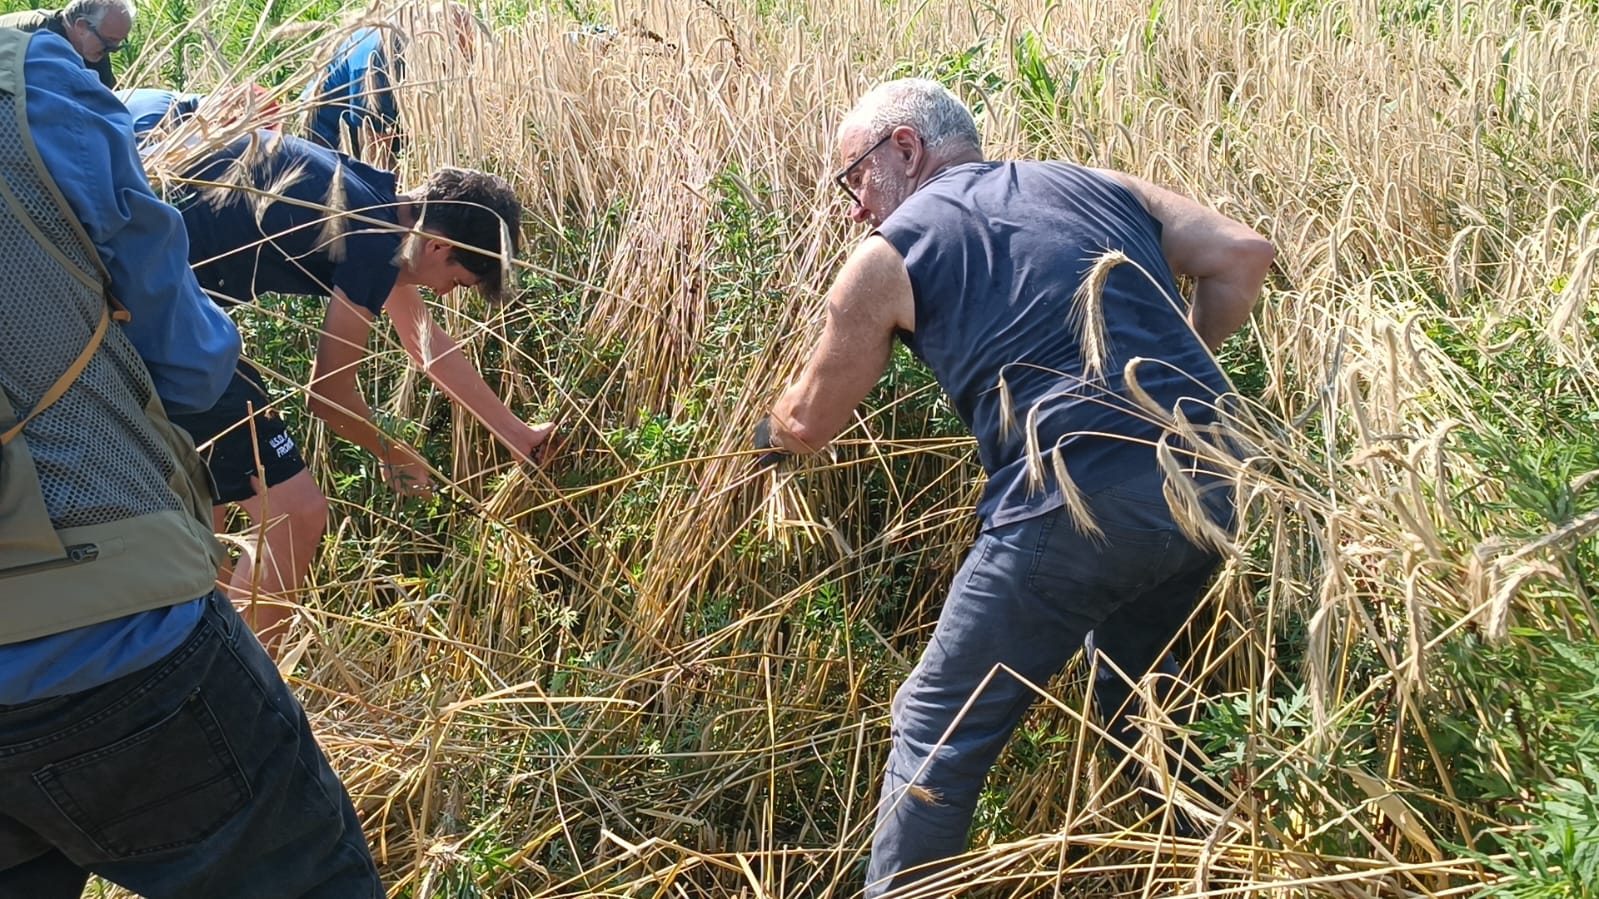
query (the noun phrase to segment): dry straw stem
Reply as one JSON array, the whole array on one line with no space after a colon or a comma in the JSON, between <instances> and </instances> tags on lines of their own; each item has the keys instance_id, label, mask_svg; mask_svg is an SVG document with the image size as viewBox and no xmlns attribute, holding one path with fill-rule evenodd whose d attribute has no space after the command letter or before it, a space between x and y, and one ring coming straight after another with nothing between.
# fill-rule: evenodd
<instances>
[{"instance_id":1,"label":"dry straw stem","mask_svg":"<svg viewBox=\"0 0 1599 899\"><path fill-rule=\"evenodd\" d=\"M1278 247L1279 269L1256 317L1225 358L1258 358L1259 396L1228 402L1225 433L1169 420L1232 478L1243 514L1237 534L1208 534L1229 558L1188 641L1187 681L1242 705L1249 724L1216 804L1176 796L1209 830L1181 840L1099 756L1079 664L1050 685L997 770L972 853L947 876L999 896L1446 896L1469 891L1480 872L1438 847L1495 823L1462 792L1428 728L1440 703L1491 728L1500 717L1428 661L1445 639L1471 627L1508 640L1510 623L1564 630L1572 616L1526 595L1537 583L1575 594L1560 555L1592 528L1586 519L1529 539L1512 513L1495 511L1507 488L1456 439L1487 416L1515 422L1512 403L1432 340L1442 324L1463 332L1488 359L1512 349L1493 338L1495 323L1530 319L1560 353L1574 395L1595 398L1593 344L1578 333L1592 287L1596 27L1582 9L1487 0L1407 23L1373 1L1295 6L1278 20L1251 5L1207 0L1011 5L1001 17L978 5L717 1L602 9L614 37L570 39L564 13L501 19L470 61L445 44L419 47L398 98L411 142L398 162L402 184L443 163L492 169L514 182L529 212L527 273L539 300L581 310L557 332L542 308L517 304L491 314L455 297L436 310L515 403L567 421L566 459L548 472L509 470L481 428L451 421L449 478L467 498L420 511L363 486L330 487L351 464L315 433L310 457L337 508L292 645L303 645L292 681L357 804L394 896L849 896L857 892L887 734L887 703L927 638L944 587L970 538L978 474L969 439L919 436L938 410L922 393L867 406L832 455L751 479L748 428L808 355L827 282L855 240L827 183L835 122L869 84L895 73L941 74L974 101L993 155L1057 156L1117 168L1185 192L1263 231ZM383 338L363 375L386 412L444 426L392 343ZM631 456L602 437L649 419L682 425L682 449L664 460ZM355 22L293 38L291 97ZM1062 87L1044 104L1030 94L1014 42L1031 31ZM261 50L231 65L198 59L201 87L256 81L280 66ZM213 123L150 162L159 176L239 132ZM1326 771L1328 754L1366 739L1357 711L1380 717L1378 749L1364 767ZM739 221L764 223L772 237L754 279L729 233ZM1268 700L1304 688L1304 726L1287 727ZM135 71L153 77L177 35L159 35ZM1170 705L1146 715L1147 737L1174 732ZM215 13L202 10L183 30L207 36Z\"/></svg>"}]
</instances>

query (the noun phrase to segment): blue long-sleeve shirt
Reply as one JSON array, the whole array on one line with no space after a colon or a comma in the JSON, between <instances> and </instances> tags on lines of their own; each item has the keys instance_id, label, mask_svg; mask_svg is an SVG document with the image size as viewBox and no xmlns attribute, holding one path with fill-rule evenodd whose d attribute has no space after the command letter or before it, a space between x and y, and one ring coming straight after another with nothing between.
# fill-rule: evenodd
<instances>
[{"instance_id":1,"label":"blue long-sleeve shirt","mask_svg":"<svg viewBox=\"0 0 1599 899\"><path fill-rule=\"evenodd\" d=\"M203 294L188 265L188 238L179 213L154 194L142 169L127 109L87 71L70 44L50 33L41 31L30 42L26 60L26 106L33 137L45 165L94 244L111 277L112 292L133 316L123 329L151 373L158 394L170 412L199 412L211 407L230 378L240 350L240 337L230 318Z\"/></svg>"},{"instance_id":2,"label":"blue long-sleeve shirt","mask_svg":"<svg viewBox=\"0 0 1599 899\"><path fill-rule=\"evenodd\" d=\"M151 373L156 391L169 410L201 411L211 406L231 377L240 351L240 337L230 319L203 294L187 264L187 237L179 214L153 194L138 158L128 112L63 38L41 31L30 40L25 60L25 106L34 141L47 170L87 232L109 273L113 292L132 315L123 330ZM33 640L0 646L0 704L12 704L85 690L144 668L176 649L197 624L204 608L198 599Z\"/></svg>"}]
</instances>

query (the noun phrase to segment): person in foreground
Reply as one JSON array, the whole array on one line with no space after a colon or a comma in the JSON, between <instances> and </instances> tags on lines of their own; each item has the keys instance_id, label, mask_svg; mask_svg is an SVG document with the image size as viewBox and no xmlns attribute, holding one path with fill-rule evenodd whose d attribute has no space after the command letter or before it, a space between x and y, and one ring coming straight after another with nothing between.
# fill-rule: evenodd
<instances>
[{"instance_id":1,"label":"person in foreground","mask_svg":"<svg viewBox=\"0 0 1599 899\"><path fill-rule=\"evenodd\" d=\"M128 114L61 37L0 28L0 243L10 266L0 292L0 509L0 899L77 899L91 872L149 899L212 897L379 899L384 892L350 800L317 744L304 713L230 603L214 591L220 548L210 530L210 486L193 447L163 411L195 411L212 405L232 374L241 344L232 323L200 290L188 267L185 235L177 212L153 195L133 145Z\"/></svg>"},{"instance_id":2,"label":"person in foreground","mask_svg":"<svg viewBox=\"0 0 1599 899\"><path fill-rule=\"evenodd\" d=\"M387 313L409 360L477 419L522 462L532 462L554 430L553 423L526 424L507 407L427 310L421 288L441 298L460 286L474 288L493 302L505 298L507 261L517 253L521 210L509 183L485 172L456 168L438 169L422 185L401 194L393 174L302 139L258 130L205 157L186 173L189 186L176 199L188 234L190 260L201 285L221 304L254 302L263 292L327 297L312 369L307 407L337 434L375 455L387 485L404 494L426 493L432 486L428 463L396 434L378 427L356 377L378 314ZM220 401L207 412L173 418L202 445L209 445L208 463L219 493L216 527L223 529L223 504L236 503L264 533L253 557L247 552L229 577L228 588L269 650L276 653L326 526L328 507L295 442L274 412L259 371L243 360Z\"/></svg>"},{"instance_id":3,"label":"person in foreground","mask_svg":"<svg viewBox=\"0 0 1599 899\"><path fill-rule=\"evenodd\" d=\"M102 84L109 88L117 86L110 57L125 45L132 29L135 12L133 0L71 0L62 10L27 10L0 16L0 27L32 31L47 30L67 40L78 54L83 65L94 71Z\"/></svg>"},{"instance_id":4,"label":"person in foreground","mask_svg":"<svg viewBox=\"0 0 1599 899\"><path fill-rule=\"evenodd\" d=\"M1229 385L1210 352L1248 319L1273 258L1273 246L1249 228L1169 191L1126 174L1057 162L985 162L973 117L956 97L932 81L900 79L870 90L840 124L838 142L851 218L875 229L848 258L828 294L825 325L815 354L756 429L756 446L781 452L814 453L837 437L884 370L896 335L934 372L974 437L988 481L977 507L982 529L949 590L932 639L892 703L892 736L867 875L870 896L927 877L963 851L983 780L1036 693L998 665L1041 687L1087 642L1096 659L1095 700L1117 742L1132 744L1130 684L1155 668L1199 601L1220 557L1185 537L1165 499L1155 445L1165 440L1188 470L1194 493L1217 527L1231 526L1232 498L1223 481L1202 471L1162 419L1177 412L1198 425L1210 420ZM1176 275L1194 278L1191 307L1181 310ZM1148 398L1148 406L1133 399L1128 372ZM1123 264L1095 266L1108 251Z\"/></svg>"}]
</instances>

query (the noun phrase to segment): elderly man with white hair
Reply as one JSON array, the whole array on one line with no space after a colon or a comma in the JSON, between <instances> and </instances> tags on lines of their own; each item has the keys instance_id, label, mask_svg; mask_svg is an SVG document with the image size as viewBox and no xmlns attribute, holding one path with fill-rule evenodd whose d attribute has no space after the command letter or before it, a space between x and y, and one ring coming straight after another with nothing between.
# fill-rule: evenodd
<instances>
[{"instance_id":1,"label":"elderly man with white hair","mask_svg":"<svg viewBox=\"0 0 1599 899\"><path fill-rule=\"evenodd\" d=\"M931 642L893 700L891 744L871 852L867 889L869 896L930 876L963 851L984 778L1041 687L1085 644L1095 660L1095 698L1115 747L1134 742L1128 717L1138 709L1131 683L1153 672L1177 673L1167 648L1192 614L1220 560L1216 551L1189 538L1162 494L1167 478L1220 528L1232 526L1232 491L1179 434L1177 422L1213 422L1230 385L1211 352L1248 319L1274 256L1272 245L1246 225L1137 177L1063 162L985 161L972 114L948 91L932 81L909 79L882 84L863 97L838 130L839 184L850 200L849 216L875 230L848 258L829 292L821 342L798 378L755 429L768 463L826 447L851 421L854 409L882 375L896 336L932 369L974 437L988 481L976 508L982 529L949 590ZM1157 457L1163 444L1178 465L1168 474ZM1178 276L1192 278L1191 297L1180 300Z\"/></svg>"},{"instance_id":2,"label":"elderly man with white hair","mask_svg":"<svg viewBox=\"0 0 1599 899\"><path fill-rule=\"evenodd\" d=\"M0 16L0 27L29 31L48 30L66 39L83 59L86 67L95 71L103 85L114 90L116 83L109 56L125 46L132 29L135 12L133 0L72 0L63 9L23 11Z\"/></svg>"}]
</instances>

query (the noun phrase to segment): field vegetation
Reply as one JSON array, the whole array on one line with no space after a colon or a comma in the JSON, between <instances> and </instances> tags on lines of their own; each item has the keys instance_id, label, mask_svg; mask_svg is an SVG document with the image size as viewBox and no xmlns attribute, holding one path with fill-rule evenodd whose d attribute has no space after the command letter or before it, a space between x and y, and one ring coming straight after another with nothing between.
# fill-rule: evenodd
<instances>
[{"instance_id":1,"label":"field vegetation","mask_svg":"<svg viewBox=\"0 0 1599 899\"><path fill-rule=\"evenodd\" d=\"M395 162L404 183L446 162L495 170L516 184L528 212L519 300L503 309L455 296L438 309L512 407L563 423L564 450L542 468L520 468L408 367L396 341L380 336L362 381L376 408L427 454L450 486L436 499L395 498L364 454L320 431L302 401L321 301L281 297L236 314L251 358L271 373L335 513L284 668L351 791L394 897L848 897L859 892L893 689L914 663L969 539L980 473L973 448L930 376L902 351L833 454L763 474L750 471L750 427L807 356L830 275L858 238L832 185L834 124L863 90L888 76L931 75L970 101L992 156L1056 157L1122 169L1190 194L1270 236L1279 258L1256 318L1221 353L1245 403L1235 425L1250 452L1235 468L1244 521L1198 623L1184 638L1198 713L1190 734L1222 801L1157 784L1204 826L1185 839L1100 752L1079 663L1048 684L987 785L969 857L932 895L1166 897L1593 896L1599 889L1599 557L1599 376L1594 277L1599 261L1599 7L1579 0L1108 0L1090 3L735 0L527 5L501 0L476 6L493 33L468 61L441 39L420 39L400 101L410 140ZM382 15L321 0L147 0L121 65L124 84L208 91L253 80L281 90L285 128L299 126L298 91L351 26ZM1158 709L1142 722L1144 756L1176 726ZM177 159L153 157L152 172L172 176Z\"/></svg>"}]
</instances>

